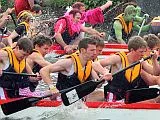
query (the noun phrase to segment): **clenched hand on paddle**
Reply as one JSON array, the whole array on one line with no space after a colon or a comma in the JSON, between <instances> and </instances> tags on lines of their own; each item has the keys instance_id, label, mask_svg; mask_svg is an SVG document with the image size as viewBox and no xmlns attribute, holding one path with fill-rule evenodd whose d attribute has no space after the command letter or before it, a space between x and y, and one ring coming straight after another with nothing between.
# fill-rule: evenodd
<instances>
[{"instance_id":1,"label":"clenched hand on paddle","mask_svg":"<svg viewBox=\"0 0 160 120\"><path fill-rule=\"evenodd\" d=\"M59 91L60 94L61 92L61 97L64 104L65 105L67 106L77 101L87 95L94 91L99 84L105 81L103 80L99 81L95 81L91 80L92 81L88 81L82 84L77 85L70 88ZM22 110L30 107L35 105L38 101L43 99L47 97L51 97L53 95L51 94L48 95L40 97L31 97L23 98L19 100L14 101L7 103L1 105L2 110L5 115L8 115ZM114 74L113 75L113 76L122 72L142 62L150 58L151 58L151 56L147 56L149 57L143 58L140 60L121 70Z\"/></svg>"}]
</instances>

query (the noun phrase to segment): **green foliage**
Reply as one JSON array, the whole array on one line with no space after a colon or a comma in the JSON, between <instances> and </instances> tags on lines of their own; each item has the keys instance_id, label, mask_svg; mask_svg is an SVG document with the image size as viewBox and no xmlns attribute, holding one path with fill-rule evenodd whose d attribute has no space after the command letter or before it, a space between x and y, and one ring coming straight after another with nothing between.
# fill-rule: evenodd
<instances>
[{"instance_id":1,"label":"green foliage","mask_svg":"<svg viewBox=\"0 0 160 120\"><path fill-rule=\"evenodd\" d=\"M51 8L55 7L58 8L56 7L60 8L64 8L69 5L71 5L73 0L44 0L43 3L44 6L47 7L53 7Z\"/></svg>"},{"instance_id":2,"label":"green foliage","mask_svg":"<svg viewBox=\"0 0 160 120\"><path fill-rule=\"evenodd\" d=\"M70 6L75 2L79 1L83 2L86 6L87 9L94 8L98 6L100 6L106 3L108 1L106 0L43 0L43 5L47 7L53 7L51 8L55 7L58 8L56 7L61 8L66 8L66 6ZM5 9L9 7L13 7L14 3L14 0L1 0L1 6L5 8ZM121 3L119 2L123 0L112 0L113 2L113 6L119 3Z\"/></svg>"},{"instance_id":3,"label":"green foliage","mask_svg":"<svg viewBox=\"0 0 160 120\"><path fill-rule=\"evenodd\" d=\"M7 4L7 0L1 0L1 6L5 6Z\"/></svg>"},{"instance_id":4,"label":"green foliage","mask_svg":"<svg viewBox=\"0 0 160 120\"><path fill-rule=\"evenodd\" d=\"M44 0L44 4L45 6L58 7L65 8L66 6L70 6L75 2L79 1L84 3L85 4L87 9L96 8L94 7L100 6L106 3L108 1L104 0ZM113 2L113 6L119 3L120 3L121 0L112 0Z\"/></svg>"},{"instance_id":5,"label":"green foliage","mask_svg":"<svg viewBox=\"0 0 160 120\"><path fill-rule=\"evenodd\" d=\"M83 3L85 3L87 9L96 8L94 7L100 6L106 3L108 1L104 0L82 0ZM121 2L119 1L121 0L112 0L113 4L113 6ZM111 5L111 7L112 7L112 6Z\"/></svg>"},{"instance_id":6,"label":"green foliage","mask_svg":"<svg viewBox=\"0 0 160 120\"><path fill-rule=\"evenodd\" d=\"M7 8L7 0L1 0L2 11L3 10Z\"/></svg>"},{"instance_id":7,"label":"green foliage","mask_svg":"<svg viewBox=\"0 0 160 120\"><path fill-rule=\"evenodd\" d=\"M2 11L3 10L4 11L8 8L10 7L11 9L14 5L14 0L1 0Z\"/></svg>"}]
</instances>

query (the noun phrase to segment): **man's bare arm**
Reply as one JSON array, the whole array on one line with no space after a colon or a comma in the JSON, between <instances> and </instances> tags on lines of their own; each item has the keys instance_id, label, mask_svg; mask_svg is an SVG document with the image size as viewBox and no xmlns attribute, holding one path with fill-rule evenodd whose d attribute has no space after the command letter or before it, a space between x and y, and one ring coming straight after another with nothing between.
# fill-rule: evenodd
<instances>
[{"instance_id":1,"label":"man's bare arm","mask_svg":"<svg viewBox=\"0 0 160 120\"><path fill-rule=\"evenodd\" d=\"M103 4L105 5L100 6L101 10L103 11L108 8L112 5L112 1L107 1L107 3Z\"/></svg>"},{"instance_id":2,"label":"man's bare arm","mask_svg":"<svg viewBox=\"0 0 160 120\"><path fill-rule=\"evenodd\" d=\"M103 68L109 65L112 65L117 64L121 62L121 60L120 56L116 55L112 55L108 57L99 61L95 62L93 62L92 67L93 65L93 69L97 72L102 73L100 74L104 74L109 71L105 68Z\"/></svg>"},{"instance_id":3,"label":"man's bare arm","mask_svg":"<svg viewBox=\"0 0 160 120\"><path fill-rule=\"evenodd\" d=\"M11 46L12 48L13 43L13 39L17 37L18 36L20 35L14 30L7 38L9 46Z\"/></svg>"},{"instance_id":4,"label":"man's bare arm","mask_svg":"<svg viewBox=\"0 0 160 120\"><path fill-rule=\"evenodd\" d=\"M94 29L90 27L87 27L81 26L81 31L92 35L100 37L104 37L104 34L101 33Z\"/></svg>"},{"instance_id":5,"label":"man's bare arm","mask_svg":"<svg viewBox=\"0 0 160 120\"><path fill-rule=\"evenodd\" d=\"M122 38L122 25L121 24L118 20L114 22L113 27L114 28L116 37L119 43L124 44L125 44L125 42Z\"/></svg>"},{"instance_id":6,"label":"man's bare arm","mask_svg":"<svg viewBox=\"0 0 160 120\"><path fill-rule=\"evenodd\" d=\"M28 63L26 61L26 70L28 74L34 74L32 71L32 70Z\"/></svg>"},{"instance_id":7,"label":"man's bare arm","mask_svg":"<svg viewBox=\"0 0 160 120\"><path fill-rule=\"evenodd\" d=\"M40 74L42 78L44 81L45 82L49 85L50 84L52 84L52 81L50 77L50 73L58 72L67 71L67 69L70 65L70 60L68 59L69 60L64 59L57 61L57 62L50 65L44 67L40 70Z\"/></svg>"},{"instance_id":8,"label":"man's bare arm","mask_svg":"<svg viewBox=\"0 0 160 120\"><path fill-rule=\"evenodd\" d=\"M64 41L62 37L61 33L57 32L56 34L55 32L55 38L57 43L59 43L63 48L68 45L64 42Z\"/></svg>"},{"instance_id":9,"label":"man's bare arm","mask_svg":"<svg viewBox=\"0 0 160 120\"><path fill-rule=\"evenodd\" d=\"M45 60L43 56L42 56L37 53L32 53L27 59L27 63L28 61L29 65L33 67L30 61L31 61L38 64L42 67L44 67L51 64L51 63Z\"/></svg>"},{"instance_id":10,"label":"man's bare arm","mask_svg":"<svg viewBox=\"0 0 160 120\"><path fill-rule=\"evenodd\" d=\"M34 0L28 0L28 2L31 8L34 6Z\"/></svg>"},{"instance_id":11,"label":"man's bare arm","mask_svg":"<svg viewBox=\"0 0 160 120\"><path fill-rule=\"evenodd\" d=\"M155 76L150 74L142 69L141 72L141 76L145 82L149 85L160 85L160 76Z\"/></svg>"}]
</instances>

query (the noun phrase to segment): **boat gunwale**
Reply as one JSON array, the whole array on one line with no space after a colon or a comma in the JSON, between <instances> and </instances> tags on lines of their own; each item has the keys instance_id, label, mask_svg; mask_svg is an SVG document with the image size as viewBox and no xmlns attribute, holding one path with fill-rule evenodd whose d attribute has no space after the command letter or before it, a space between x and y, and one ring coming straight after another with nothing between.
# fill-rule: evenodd
<instances>
[{"instance_id":1,"label":"boat gunwale","mask_svg":"<svg viewBox=\"0 0 160 120\"><path fill-rule=\"evenodd\" d=\"M98 102L84 102L87 107L90 108L112 108L127 109L150 109L154 110L155 108L155 110L160 109L160 103L137 103L127 104L118 102L114 103L116 102L102 102L96 101ZM42 100L40 101L36 104L36 106L41 107L57 107L61 105L63 103L58 101L44 100Z\"/></svg>"}]
</instances>

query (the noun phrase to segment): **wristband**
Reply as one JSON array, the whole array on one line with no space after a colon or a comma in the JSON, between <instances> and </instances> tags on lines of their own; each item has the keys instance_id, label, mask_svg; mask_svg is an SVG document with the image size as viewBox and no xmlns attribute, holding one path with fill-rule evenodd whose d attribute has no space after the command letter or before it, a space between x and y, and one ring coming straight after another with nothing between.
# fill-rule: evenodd
<instances>
[{"instance_id":1,"label":"wristband","mask_svg":"<svg viewBox=\"0 0 160 120\"><path fill-rule=\"evenodd\" d=\"M51 84L49 84L49 90L53 90L57 89L55 85Z\"/></svg>"}]
</instances>

